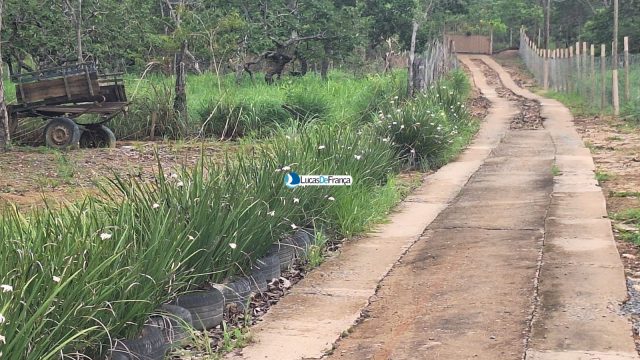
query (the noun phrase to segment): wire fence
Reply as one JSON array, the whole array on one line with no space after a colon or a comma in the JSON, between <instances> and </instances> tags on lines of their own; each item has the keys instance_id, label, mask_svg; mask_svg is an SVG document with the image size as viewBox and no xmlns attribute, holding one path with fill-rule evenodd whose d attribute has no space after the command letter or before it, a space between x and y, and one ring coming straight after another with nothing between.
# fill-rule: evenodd
<instances>
[{"instance_id":1,"label":"wire fence","mask_svg":"<svg viewBox=\"0 0 640 360\"><path fill-rule=\"evenodd\" d=\"M438 81L452 70L458 68L458 61L455 52L455 46L453 42L448 41L443 43L439 41L434 41L426 46L425 51L421 54L416 54L413 63L413 78L410 82L414 92L424 91L434 83Z\"/></svg>"},{"instance_id":2,"label":"wire fence","mask_svg":"<svg viewBox=\"0 0 640 360\"><path fill-rule=\"evenodd\" d=\"M540 49L522 30L520 44L520 55L528 68L540 85L547 89L579 97L582 103L591 110L607 113L613 111L615 102L620 104L621 113L640 119L640 54L630 54L628 50L628 37L624 40L623 53L618 55L618 84L617 95L614 89L614 79L612 48L604 45L596 45L579 42L574 46L563 49Z\"/></svg>"}]
</instances>

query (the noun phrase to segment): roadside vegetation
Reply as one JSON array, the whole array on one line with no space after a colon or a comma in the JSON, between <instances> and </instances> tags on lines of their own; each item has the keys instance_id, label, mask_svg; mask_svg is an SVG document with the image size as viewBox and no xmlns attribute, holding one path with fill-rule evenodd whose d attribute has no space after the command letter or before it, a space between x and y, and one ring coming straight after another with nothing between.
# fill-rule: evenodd
<instances>
[{"instance_id":1,"label":"roadside vegetation","mask_svg":"<svg viewBox=\"0 0 640 360\"><path fill-rule=\"evenodd\" d=\"M427 93L412 100L402 99L393 76L359 81L366 88L354 92L355 80L345 80L341 85L324 83L325 95L304 97L305 87L322 86L307 79L289 93L285 84L274 91L282 101L295 92L302 103L308 100L322 116L289 116L273 123L268 136L258 145L248 144L222 161L204 158L196 166L175 171L162 168L153 182L115 176L101 186L101 195L59 208L38 209L26 214L11 208L1 210L0 227L0 278L1 350L5 359L48 359L105 354L111 339L136 336L143 321L160 304L210 281L220 282L247 269L254 260L264 255L272 243L300 228L320 228L331 237L342 238L362 233L384 218L402 196L404 189L398 185L397 175L402 169L436 167L451 159L467 142L477 127L465 107L470 85L462 73L454 72ZM289 189L283 185L283 177L289 170L304 174L350 174L356 182L352 187L309 187ZM304 111L312 110L312 106L299 106Z\"/></svg>"}]
</instances>

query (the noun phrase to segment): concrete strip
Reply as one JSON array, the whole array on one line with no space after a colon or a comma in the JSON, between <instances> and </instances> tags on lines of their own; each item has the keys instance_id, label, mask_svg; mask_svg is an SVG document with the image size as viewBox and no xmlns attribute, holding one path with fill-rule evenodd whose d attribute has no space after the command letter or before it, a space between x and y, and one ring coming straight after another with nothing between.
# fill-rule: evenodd
<instances>
[{"instance_id":1,"label":"concrete strip","mask_svg":"<svg viewBox=\"0 0 640 360\"><path fill-rule=\"evenodd\" d=\"M494 147L498 145L508 130L510 116L515 113L506 100L498 98L492 88L486 96L493 100L496 106L483 124L472 144L463 154L460 161L452 163L442 168L422 185L408 201L403 203L391 217L389 224L382 226L371 236L346 244L338 255L330 259L313 271L263 317L263 321L251 329L255 342L238 353L228 354L227 359L258 359L295 360L303 358L318 358L328 351L343 332L352 327L367 304L370 297L374 295L378 284L412 244L416 242L429 224L457 195L470 178L478 169ZM475 81L483 85L482 89L489 89L480 70L464 56L461 60L472 70ZM354 297L345 296L351 290Z\"/></svg>"},{"instance_id":2,"label":"concrete strip","mask_svg":"<svg viewBox=\"0 0 640 360\"><path fill-rule=\"evenodd\" d=\"M484 61L497 72L507 88L523 97L540 101L542 106L542 115L546 118L545 127L553 139L556 150L556 163L562 173L555 178L553 199L545 227L546 233L543 262L539 282L539 299L526 358L530 360L625 359L638 359L629 323L619 312L619 305L626 300L626 287L623 269L613 237L610 221L602 217L606 215L605 199L593 178L595 167L591 156L572 123L573 119L569 110L557 101L543 98L517 86L500 66L488 57L482 57Z\"/></svg>"},{"instance_id":3,"label":"concrete strip","mask_svg":"<svg viewBox=\"0 0 640 360\"><path fill-rule=\"evenodd\" d=\"M551 351L552 352L544 351L546 352L528 351L526 358L529 360L632 360L637 359L637 353L601 352L596 352L588 351L590 352L574 351L559 352Z\"/></svg>"}]
</instances>

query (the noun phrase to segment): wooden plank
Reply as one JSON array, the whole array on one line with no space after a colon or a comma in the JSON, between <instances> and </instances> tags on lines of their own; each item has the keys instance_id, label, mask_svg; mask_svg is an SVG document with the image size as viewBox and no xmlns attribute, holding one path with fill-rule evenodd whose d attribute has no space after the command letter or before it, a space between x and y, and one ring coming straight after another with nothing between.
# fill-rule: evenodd
<instances>
[{"instance_id":1,"label":"wooden plank","mask_svg":"<svg viewBox=\"0 0 640 360\"><path fill-rule=\"evenodd\" d=\"M61 78L57 79L39 81L39 82L21 84L22 88L22 92L17 100L21 103L31 103L43 101L50 98L66 97L72 99L78 97L87 97L90 93L88 82L83 74L78 76L71 76L66 79L67 85L65 87L65 80ZM99 88L97 76L89 81L95 89Z\"/></svg>"},{"instance_id":2,"label":"wooden plank","mask_svg":"<svg viewBox=\"0 0 640 360\"><path fill-rule=\"evenodd\" d=\"M92 104L80 104L72 106L45 106L37 107L35 111L46 113L58 113L65 114L63 113L74 114L86 113L89 114L107 114L115 112L120 111L129 104L128 103L122 102L113 102L115 103Z\"/></svg>"}]
</instances>

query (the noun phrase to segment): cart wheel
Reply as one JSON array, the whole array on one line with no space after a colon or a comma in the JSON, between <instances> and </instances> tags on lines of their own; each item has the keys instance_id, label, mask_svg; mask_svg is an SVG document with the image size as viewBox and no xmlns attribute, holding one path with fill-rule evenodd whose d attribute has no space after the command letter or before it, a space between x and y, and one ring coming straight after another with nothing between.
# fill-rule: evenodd
<instances>
[{"instance_id":1,"label":"cart wheel","mask_svg":"<svg viewBox=\"0 0 640 360\"><path fill-rule=\"evenodd\" d=\"M79 146L80 134L80 130L77 124L68 118L62 117L58 117L50 120L47 124L44 131L45 135L46 145L53 148L60 149L77 149Z\"/></svg>"},{"instance_id":2,"label":"cart wheel","mask_svg":"<svg viewBox=\"0 0 640 360\"><path fill-rule=\"evenodd\" d=\"M115 148L116 144L116 139L114 134L110 129L103 125L96 125L92 126L87 126L82 132L80 139L80 147L85 148Z\"/></svg>"}]
</instances>

